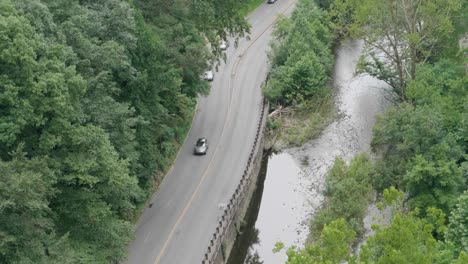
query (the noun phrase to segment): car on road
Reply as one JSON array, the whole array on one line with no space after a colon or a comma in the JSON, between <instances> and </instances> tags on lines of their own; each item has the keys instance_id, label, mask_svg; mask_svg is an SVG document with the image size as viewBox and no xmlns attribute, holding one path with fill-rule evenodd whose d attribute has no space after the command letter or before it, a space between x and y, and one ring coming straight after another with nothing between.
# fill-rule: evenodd
<instances>
[{"instance_id":1,"label":"car on road","mask_svg":"<svg viewBox=\"0 0 468 264\"><path fill-rule=\"evenodd\" d=\"M269 4L272 4L276 2L276 0L267 0L268 5Z\"/></svg>"},{"instance_id":2,"label":"car on road","mask_svg":"<svg viewBox=\"0 0 468 264\"><path fill-rule=\"evenodd\" d=\"M197 155L204 155L207 153L208 147L208 142L206 138L202 137L198 139L194 147L194 154Z\"/></svg>"},{"instance_id":3,"label":"car on road","mask_svg":"<svg viewBox=\"0 0 468 264\"><path fill-rule=\"evenodd\" d=\"M222 50L226 50L228 46L227 42L226 41L222 41L220 44L220 49Z\"/></svg>"},{"instance_id":4,"label":"car on road","mask_svg":"<svg viewBox=\"0 0 468 264\"><path fill-rule=\"evenodd\" d=\"M213 81L214 77L214 75L213 71L209 70L211 71L206 71L203 76L203 79L209 81Z\"/></svg>"}]
</instances>

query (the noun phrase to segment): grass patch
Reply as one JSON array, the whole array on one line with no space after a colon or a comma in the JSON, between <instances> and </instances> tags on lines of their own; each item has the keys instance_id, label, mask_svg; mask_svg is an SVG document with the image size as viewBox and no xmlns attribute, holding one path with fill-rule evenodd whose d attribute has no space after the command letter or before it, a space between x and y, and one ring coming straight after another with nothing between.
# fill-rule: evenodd
<instances>
[{"instance_id":1,"label":"grass patch","mask_svg":"<svg viewBox=\"0 0 468 264\"><path fill-rule=\"evenodd\" d=\"M243 17L244 15L244 17L248 15L263 3L267 0L248 0L247 4L244 7L240 12Z\"/></svg>"},{"instance_id":2,"label":"grass patch","mask_svg":"<svg viewBox=\"0 0 468 264\"><path fill-rule=\"evenodd\" d=\"M272 148L276 151L289 147L298 146L302 145L310 140L318 137L322 131L333 119L335 115L333 97L331 93L315 98L300 106L292 107L279 114L269 118L267 124L267 146Z\"/></svg>"}]
</instances>

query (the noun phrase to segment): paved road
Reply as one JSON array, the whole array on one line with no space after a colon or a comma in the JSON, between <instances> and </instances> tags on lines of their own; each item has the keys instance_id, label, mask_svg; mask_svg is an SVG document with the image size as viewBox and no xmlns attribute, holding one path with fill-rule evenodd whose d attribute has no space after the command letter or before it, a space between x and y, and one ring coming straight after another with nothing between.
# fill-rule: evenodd
<instances>
[{"instance_id":1,"label":"paved road","mask_svg":"<svg viewBox=\"0 0 468 264\"><path fill-rule=\"evenodd\" d=\"M222 211L223 204L227 203L240 179L254 141L256 128L259 120L262 98L260 88L267 74L267 58L266 53L271 37L271 26L280 13L290 13L296 0L281 0L272 5L263 4L248 17L252 26L251 41L241 40L237 49L231 44L227 51L227 63L222 65L215 75L210 95L199 99L192 127L172 169L162 183L159 190L152 199L153 206L145 210L138 223L135 240L129 247L129 259L123 263L136 264L184 264L201 263L204 254ZM210 142L210 148L206 156L193 156L193 145L199 136L205 136Z\"/></svg>"}]
</instances>

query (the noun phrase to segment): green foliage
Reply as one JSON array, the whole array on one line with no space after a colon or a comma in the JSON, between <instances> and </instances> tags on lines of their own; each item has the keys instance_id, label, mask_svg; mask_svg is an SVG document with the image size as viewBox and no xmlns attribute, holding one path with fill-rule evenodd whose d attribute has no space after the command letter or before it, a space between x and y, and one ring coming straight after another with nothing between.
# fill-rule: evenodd
<instances>
[{"instance_id":1,"label":"green foliage","mask_svg":"<svg viewBox=\"0 0 468 264\"><path fill-rule=\"evenodd\" d=\"M290 19L284 18L279 21L275 28L274 34L279 42L273 44L273 53L270 57L272 62L272 68L269 81L264 90L264 94L266 98L275 104L288 105L295 105L300 104L314 97L322 96L330 72L332 67L332 56L331 51L332 37L328 27L329 22L326 15L310 0L303 0L298 3L297 8Z\"/></svg>"},{"instance_id":2,"label":"green foliage","mask_svg":"<svg viewBox=\"0 0 468 264\"><path fill-rule=\"evenodd\" d=\"M457 253L452 243L444 243L436 240L432 235L445 229L444 221L445 215L441 210L430 208L426 214L428 218L420 218L416 211L405 214L401 212L395 212L388 226L374 226L375 235L367 238L366 243L361 246L361 250L351 255L350 248L354 242L355 234L343 218L338 218L325 225L320 235L316 240L314 245L306 245L305 249L299 250L293 247L288 250L288 259L286 263L297 263L326 264L347 262L352 264L365 263L385 264L390 263L398 264L402 263L453 264L463 263L467 260L466 252ZM394 189L387 192L387 202L394 204L401 203L401 193Z\"/></svg>"},{"instance_id":3,"label":"green foliage","mask_svg":"<svg viewBox=\"0 0 468 264\"><path fill-rule=\"evenodd\" d=\"M139 0L135 0L136 4L142 11L145 18L150 21L152 26L159 28L169 47L173 47L175 52L182 54L187 58L191 57L201 63L206 64L207 61L198 56L191 56L190 51L197 53L206 49L204 39L208 40L211 45L211 50L216 57L222 57L222 52L219 47L220 40L225 40L229 36L233 36L236 40L249 32L250 26L244 17L245 13L244 8L248 5L247 1L227 0L223 1L209 0L198 0L184 1L162 0L157 1ZM191 69L198 66L191 64L178 65L184 68ZM200 45L198 50L193 46L186 50L188 43ZM168 26L172 30L167 30ZM199 75L195 76L199 80Z\"/></svg>"},{"instance_id":4,"label":"green foliage","mask_svg":"<svg viewBox=\"0 0 468 264\"><path fill-rule=\"evenodd\" d=\"M438 239L444 238L443 237L447 230L446 221L446 216L444 212L440 209L435 208L433 207L429 207L426 212L426 215L425 220L434 227L433 236Z\"/></svg>"},{"instance_id":5,"label":"green foliage","mask_svg":"<svg viewBox=\"0 0 468 264\"><path fill-rule=\"evenodd\" d=\"M447 241L453 243L456 248L456 252L463 252L468 253L468 191L466 191L459 197L458 201L449 218L448 230L446 235Z\"/></svg>"},{"instance_id":6,"label":"green foliage","mask_svg":"<svg viewBox=\"0 0 468 264\"><path fill-rule=\"evenodd\" d=\"M419 208L438 207L444 209L445 212L448 212L450 207L454 205L455 201L459 194L463 185L462 174L461 170L453 160L452 161L438 160L434 162L430 162L418 154L417 156L413 158L409 165L409 170L404 177L404 181L406 185L406 190L414 197L410 201L410 205L414 208Z\"/></svg>"},{"instance_id":7,"label":"green foliage","mask_svg":"<svg viewBox=\"0 0 468 264\"><path fill-rule=\"evenodd\" d=\"M462 252L459 256L454 262L454 264L460 264L467 263L468 261L468 253L464 252Z\"/></svg>"},{"instance_id":8,"label":"green foliage","mask_svg":"<svg viewBox=\"0 0 468 264\"><path fill-rule=\"evenodd\" d=\"M289 264L319 264L340 263L345 260L349 260L349 255L352 242L355 237L355 232L349 228L345 220L340 218L339 218L324 226L318 242L315 246L307 245L302 250L298 250L294 247L289 248L287 252L288 259L286 263Z\"/></svg>"},{"instance_id":9,"label":"green foliage","mask_svg":"<svg viewBox=\"0 0 468 264\"><path fill-rule=\"evenodd\" d=\"M463 179L464 169L458 165L463 156L463 143L458 141L459 137L456 132L448 133L444 125L444 116L431 108L425 106L417 107L406 105L398 109L394 109L387 112L385 118L378 120L374 130L373 146L383 151L385 160L381 173L382 177L373 179L374 186L379 189L392 185L404 187L413 198L412 202L415 207L427 208L429 206L434 206L448 210L462 189L466 180Z\"/></svg>"},{"instance_id":10,"label":"green foliage","mask_svg":"<svg viewBox=\"0 0 468 264\"><path fill-rule=\"evenodd\" d=\"M406 216L398 214L393 217L390 226L385 228L378 230L374 236L368 238L365 245L361 246L361 252L358 258L360 262L367 263L416 263L434 263L440 254L439 250L439 246L437 242L432 236L433 227L425 221L417 218L411 215Z\"/></svg>"},{"instance_id":11,"label":"green foliage","mask_svg":"<svg viewBox=\"0 0 468 264\"><path fill-rule=\"evenodd\" d=\"M413 105L403 104L398 108L390 109L383 117L379 117L374 129L373 148L383 152L384 159L381 163L379 176L371 180L375 187L380 190L391 185L399 186L410 194L410 205L414 208L418 207L424 209L431 207L442 208L447 214L466 185L466 168L464 164L467 152L465 135L467 130L465 125L466 111L465 103L468 95L466 91L466 77L463 72L457 65L446 60L443 60L432 66L426 65L419 67L417 77L408 84L408 99L414 102Z\"/></svg>"},{"instance_id":12,"label":"green foliage","mask_svg":"<svg viewBox=\"0 0 468 264\"><path fill-rule=\"evenodd\" d=\"M16 148L19 142L26 141L25 150L32 155L41 154L54 148L62 142L59 135L63 129L67 129L71 122L77 122L79 114L76 108L78 103L78 96L85 91L85 83L72 66L66 66L64 62L67 58L68 49L59 44L49 43L40 35L34 33L34 29L26 19L14 11L2 14L1 40L0 59L0 78L2 113L0 117L0 142L2 146L0 150L0 157L7 159L8 153Z\"/></svg>"},{"instance_id":13,"label":"green foliage","mask_svg":"<svg viewBox=\"0 0 468 264\"><path fill-rule=\"evenodd\" d=\"M271 130L275 130L275 129L279 128L280 125L278 121L269 119L266 124L267 128Z\"/></svg>"},{"instance_id":14,"label":"green foliage","mask_svg":"<svg viewBox=\"0 0 468 264\"><path fill-rule=\"evenodd\" d=\"M458 263L465 258L466 244L463 231L467 225L463 219L463 195L459 197L467 187L467 128L466 123L468 110L466 103L468 98L465 69L458 59L440 59L429 54L420 54L417 56L429 56L433 64L418 64L411 79L407 81L405 95L410 104L401 104L396 108L390 109L383 117L379 117L374 129L373 148L383 154L377 166L379 171L371 181L379 191L393 184L406 192L409 207L421 209L421 220L411 216L398 216L406 221L412 221L400 225L413 226L413 230L420 230L426 225L431 227L431 232L427 231L426 238L420 236L421 242L414 241L407 248L422 242L428 245L438 240L436 248L422 247L412 255L396 245L388 246L389 242L384 243L390 249L394 250L395 254L389 253L380 255L372 260L368 259L371 263L399 263L403 262L420 263ZM441 15L433 21L446 21L445 26L450 27L449 18ZM410 45L414 44L416 49L420 48L421 40L414 36ZM454 11L457 1L450 1L446 7ZM433 8L443 2L437 2L423 12L433 12ZM445 226L446 221L445 214L450 215L449 226ZM433 41L445 41L442 33L440 38ZM373 248L369 251L383 252L379 249ZM438 51L433 54L445 53ZM413 261L412 256L417 257Z\"/></svg>"},{"instance_id":15,"label":"green foliage","mask_svg":"<svg viewBox=\"0 0 468 264\"><path fill-rule=\"evenodd\" d=\"M383 80L393 87L395 92L402 100L406 101L406 90L408 82L416 78L418 64L426 61L434 55L434 51L441 47L449 39L453 30L453 20L455 15L462 10L462 0L432 0L428 1L416 0L407 1L403 4L390 0L358 0L355 5L356 9L352 11L354 15L351 32L354 37L363 38L367 46L362 62L363 70L371 75Z\"/></svg>"},{"instance_id":16,"label":"green foliage","mask_svg":"<svg viewBox=\"0 0 468 264\"><path fill-rule=\"evenodd\" d=\"M405 194L402 192L398 190L393 186L392 186L389 188L384 190L382 194L383 201L383 205L386 206L400 205L402 204L405 197Z\"/></svg>"},{"instance_id":17,"label":"green foliage","mask_svg":"<svg viewBox=\"0 0 468 264\"><path fill-rule=\"evenodd\" d=\"M322 130L330 121L333 117L334 109L332 92L327 86L333 62L332 49L332 36L330 30L331 23L326 13L317 7L313 0L303 0L298 2L297 6L293 13L291 18L280 17L275 25L273 34L275 39L272 43L272 52L268 55L272 66L267 83L263 89L264 96L268 99L273 109L286 107L287 114L281 114L268 124L270 128L282 127L276 131L272 148L279 149L289 146L298 146L319 135Z\"/></svg>"},{"instance_id":18,"label":"green foliage","mask_svg":"<svg viewBox=\"0 0 468 264\"><path fill-rule=\"evenodd\" d=\"M246 16L248 15L262 4L266 3L265 2L264 0L246 0L246 5L242 7L241 11L241 15Z\"/></svg>"},{"instance_id":19,"label":"green foliage","mask_svg":"<svg viewBox=\"0 0 468 264\"><path fill-rule=\"evenodd\" d=\"M53 216L48 200L55 195L56 190L53 186L56 180L54 173L48 167L46 159L30 159L26 158L21 146L12 153L12 160L7 162L0 160L0 263L72 263L71 252L67 235L60 237L53 232L54 227Z\"/></svg>"},{"instance_id":20,"label":"green foliage","mask_svg":"<svg viewBox=\"0 0 468 264\"><path fill-rule=\"evenodd\" d=\"M452 243L445 243L436 240L433 235L446 231L445 221L445 215L440 209L430 208L426 211L427 218L419 218L417 210L406 214L399 212L395 213L392 218L389 226L374 226L376 232L374 236L368 238L362 246L359 254L354 256L350 263L435 263L439 264L462 263L466 258L465 253L459 254L455 249Z\"/></svg>"},{"instance_id":21,"label":"green foliage","mask_svg":"<svg viewBox=\"0 0 468 264\"><path fill-rule=\"evenodd\" d=\"M363 230L362 220L365 214L367 207L371 189L369 183L369 178L373 175L375 170L371 161L365 155L359 155L352 160L348 167L343 159L337 158L333 166L327 174L325 195L326 201L324 207L317 212L312 222L312 233L317 237L321 232L323 227L335 219L340 218L344 219L351 229L358 234L362 234Z\"/></svg>"},{"instance_id":22,"label":"green foliage","mask_svg":"<svg viewBox=\"0 0 468 264\"><path fill-rule=\"evenodd\" d=\"M464 14L457 18L452 17L467 8L461 6L461 1L417 0L398 4L394 1L376 1L372 0L322 2L330 9L330 18L334 25L335 34L346 35L349 23L351 33L364 39L368 49L359 63L364 71L383 80L396 89L396 93L406 102L388 110L385 115L378 117L371 146L380 155L373 172L368 174L368 182L337 176L348 174L346 164L342 161L336 161L327 178L326 203L313 219L312 228L317 243L321 243L319 238L321 227L340 217L344 218L349 226L359 233L354 224L359 222L364 209L352 203L365 204L365 198L369 191L366 187L369 181L383 195L384 201L378 207L391 206L393 216L389 226L375 226L375 235L367 239L360 252L352 257L346 256L328 263L338 263L346 259L350 263L463 263L467 261L467 235L466 192L468 180L468 129L467 124L468 112L467 103L468 99L466 69L460 59L462 51L447 50L457 47L459 36L467 32L460 30L451 37L453 21L464 18ZM296 263L323 263L316 250L303 250L301 255L296 252L294 257L303 257ZM284 33L290 26L285 22L278 32L287 39L288 34ZM288 61L287 53L278 53L278 61ZM441 54L451 54L460 58L442 58ZM409 213L404 205L408 205L415 210ZM342 245L339 249L346 250L348 246ZM446 214L450 215L447 226Z\"/></svg>"},{"instance_id":23,"label":"green foliage","mask_svg":"<svg viewBox=\"0 0 468 264\"><path fill-rule=\"evenodd\" d=\"M277 253L281 251L285 246L283 242L277 242L277 244L276 242L273 251L272 249L273 253Z\"/></svg>"},{"instance_id":24,"label":"green foliage","mask_svg":"<svg viewBox=\"0 0 468 264\"><path fill-rule=\"evenodd\" d=\"M446 115L444 121L448 122L445 126L455 126L462 121L462 114L459 112L464 111L465 104L467 97L467 84L468 78L464 73L465 70L463 66L455 61L447 59L442 59L433 65L427 64L420 65L418 69L416 78L409 83L407 94L409 100L418 106L425 105L429 105L435 108L443 114Z\"/></svg>"},{"instance_id":25,"label":"green foliage","mask_svg":"<svg viewBox=\"0 0 468 264\"><path fill-rule=\"evenodd\" d=\"M326 9L330 8L330 6L336 1L334 0L317 0L315 1L319 7Z\"/></svg>"},{"instance_id":26,"label":"green foliage","mask_svg":"<svg viewBox=\"0 0 468 264\"><path fill-rule=\"evenodd\" d=\"M332 0L328 8L329 10L330 19L332 23L332 27L334 31L334 35L339 38L349 37L350 33L350 29L351 25L355 22L355 14L357 6L357 0Z\"/></svg>"}]
</instances>

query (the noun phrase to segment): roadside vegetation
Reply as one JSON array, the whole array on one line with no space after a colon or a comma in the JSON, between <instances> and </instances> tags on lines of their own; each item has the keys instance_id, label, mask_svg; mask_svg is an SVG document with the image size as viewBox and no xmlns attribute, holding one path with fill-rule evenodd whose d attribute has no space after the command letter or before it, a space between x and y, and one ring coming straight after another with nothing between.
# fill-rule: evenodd
<instances>
[{"instance_id":1,"label":"roadside vegetation","mask_svg":"<svg viewBox=\"0 0 468 264\"><path fill-rule=\"evenodd\" d=\"M311 224L311 239L304 249L289 248L287 263L389 263L468 263L468 257L468 105L468 91L466 65L467 60L466 47L459 47L459 39L466 35L467 7L463 1L454 0L450 1L433 0L427 1L355 0L316 1L329 12L336 34L364 39L366 48L359 65L361 72L374 76L388 83L394 90L394 105L383 115L378 117L373 133L372 147L378 159L372 161L361 155L355 157L347 166L339 157L327 175L324 206L316 214ZM373 226L375 234L367 238L358 252L355 248L363 232L362 220L365 214L368 199L375 191L380 199L379 208L391 209L391 219L388 225ZM274 250L281 250L281 244Z\"/></svg>"},{"instance_id":2,"label":"roadside vegetation","mask_svg":"<svg viewBox=\"0 0 468 264\"><path fill-rule=\"evenodd\" d=\"M293 145L299 146L317 135L332 120L334 107L332 92L329 86L330 76L334 61L332 50L334 38L330 27L331 23L325 12L317 7L313 0L301 0L290 18L283 17L276 23L273 35L272 50L270 56L271 69L268 80L263 90L265 96L270 103L271 110L267 124L269 141L266 145L270 145L275 149L279 149Z\"/></svg>"},{"instance_id":3,"label":"roadside vegetation","mask_svg":"<svg viewBox=\"0 0 468 264\"><path fill-rule=\"evenodd\" d=\"M0 0L0 263L116 263L125 257L126 246L132 239L134 218L138 216L137 210L154 190L171 164L190 126L196 102L196 95L209 93L209 85L199 77L210 67L208 61L220 56L219 41L229 35L241 37L248 32L248 25L241 13L243 2L235 0L212 1L208 0L187 1L107 0L85 1L72 0ZM206 40L211 42L213 50L207 50Z\"/></svg>"}]
</instances>

